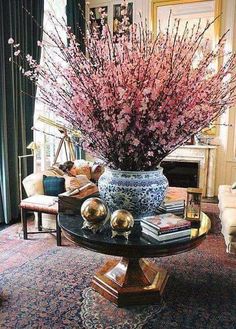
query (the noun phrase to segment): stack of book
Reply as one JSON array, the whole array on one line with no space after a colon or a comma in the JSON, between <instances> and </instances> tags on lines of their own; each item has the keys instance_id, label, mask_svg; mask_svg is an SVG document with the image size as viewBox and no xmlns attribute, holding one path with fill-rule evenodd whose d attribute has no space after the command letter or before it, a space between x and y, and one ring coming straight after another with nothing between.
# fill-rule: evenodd
<instances>
[{"instance_id":1,"label":"stack of book","mask_svg":"<svg viewBox=\"0 0 236 329\"><path fill-rule=\"evenodd\" d=\"M147 237L150 237L158 241L164 241L181 238L186 237L190 237L191 231L191 222L188 221L172 213L165 213L167 214L162 214L150 217L146 217L141 220L142 230L143 234Z\"/></svg>"},{"instance_id":2,"label":"stack of book","mask_svg":"<svg viewBox=\"0 0 236 329\"><path fill-rule=\"evenodd\" d=\"M184 214L185 208L185 200L168 201L164 200L164 202L160 205L158 209L159 213L172 213L180 216Z\"/></svg>"}]
</instances>

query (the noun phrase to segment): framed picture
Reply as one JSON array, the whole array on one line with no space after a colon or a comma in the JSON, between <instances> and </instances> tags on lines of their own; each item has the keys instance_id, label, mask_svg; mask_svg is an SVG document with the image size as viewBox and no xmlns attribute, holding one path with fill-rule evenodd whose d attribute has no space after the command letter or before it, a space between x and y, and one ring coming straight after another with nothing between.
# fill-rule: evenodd
<instances>
[{"instance_id":1,"label":"framed picture","mask_svg":"<svg viewBox=\"0 0 236 329\"><path fill-rule=\"evenodd\" d=\"M121 15L122 7L121 9L121 4L115 4L113 7L113 35L119 34L120 24L122 21L123 16ZM133 23L133 3L131 2L132 3L128 3L127 9L127 13L128 21L130 25Z\"/></svg>"},{"instance_id":2,"label":"framed picture","mask_svg":"<svg viewBox=\"0 0 236 329\"><path fill-rule=\"evenodd\" d=\"M102 7L98 7L90 8L90 19L91 25L90 27L92 31L98 30L97 31L100 37L101 36L102 30L101 14L100 9L106 14L106 17L104 19L104 24L107 24L107 20L108 6L100 6Z\"/></svg>"}]
</instances>

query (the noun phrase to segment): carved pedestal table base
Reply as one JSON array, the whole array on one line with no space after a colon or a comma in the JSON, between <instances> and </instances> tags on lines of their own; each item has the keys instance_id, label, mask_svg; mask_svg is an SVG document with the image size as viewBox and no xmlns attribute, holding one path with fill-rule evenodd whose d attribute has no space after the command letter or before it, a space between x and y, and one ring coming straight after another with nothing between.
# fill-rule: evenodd
<instances>
[{"instance_id":1,"label":"carved pedestal table base","mask_svg":"<svg viewBox=\"0 0 236 329\"><path fill-rule=\"evenodd\" d=\"M92 287L103 296L109 300L120 306L155 303L159 301L162 294L168 278L168 275L166 270L158 268L155 264L149 262L143 259L132 259L122 258L121 262L112 260L107 262L95 275L92 282Z\"/></svg>"}]
</instances>

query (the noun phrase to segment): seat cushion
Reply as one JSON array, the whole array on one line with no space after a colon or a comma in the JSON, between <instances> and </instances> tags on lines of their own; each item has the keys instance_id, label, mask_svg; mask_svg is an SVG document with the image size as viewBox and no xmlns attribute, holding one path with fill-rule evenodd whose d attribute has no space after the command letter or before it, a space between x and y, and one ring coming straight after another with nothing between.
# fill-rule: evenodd
<instances>
[{"instance_id":1,"label":"seat cushion","mask_svg":"<svg viewBox=\"0 0 236 329\"><path fill-rule=\"evenodd\" d=\"M44 194L46 195L53 196L57 196L62 193L65 192L65 181L64 177L51 176L47 176L43 175L43 182Z\"/></svg>"},{"instance_id":2,"label":"seat cushion","mask_svg":"<svg viewBox=\"0 0 236 329\"><path fill-rule=\"evenodd\" d=\"M218 191L219 196L222 195L224 195L226 193L231 193L231 186L229 185L220 185Z\"/></svg>"},{"instance_id":3,"label":"seat cushion","mask_svg":"<svg viewBox=\"0 0 236 329\"><path fill-rule=\"evenodd\" d=\"M220 211L222 211L227 208L232 208L236 209L236 195L234 194L226 193L228 194L222 195L219 197L219 207Z\"/></svg>"},{"instance_id":4,"label":"seat cushion","mask_svg":"<svg viewBox=\"0 0 236 329\"><path fill-rule=\"evenodd\" d=\"M226 208L222 213L221 219L222 223L222 227L223 233L230 235L236 235L236 209Z\"/></svg>"},{"instance_id":5,"label":"seat cushion","mask_svg":"<svg viewBox=\"0 0 236 329\"><path fill-rule=\"evenodd\" d=\"M35 195L22 200L21 199L20 207L23 209L31 210L37 212L47 213L52 214L58 214L58 197L49 196L43 195Z\"/></svg>"}]
</instances>

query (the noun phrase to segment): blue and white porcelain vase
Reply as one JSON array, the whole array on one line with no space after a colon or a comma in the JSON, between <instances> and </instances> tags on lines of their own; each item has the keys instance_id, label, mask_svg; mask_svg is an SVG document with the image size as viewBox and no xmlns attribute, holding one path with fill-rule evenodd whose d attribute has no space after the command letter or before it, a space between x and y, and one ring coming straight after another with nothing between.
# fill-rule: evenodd
<instances>
[{"instance_id":1,"label":"blue and white porcelain vase","mask_svg":"<svg viewBox=\"0 0 236 329\"><path fill-rule=\"evenodd\" d=\"M163 172L163 168L159 167L156 171L126 171L106 169L99 179L98 186L101 197L105 200L111 212L120 209L124 209L130 211L136 220L146 216L155 215L159 206L165 197L168 185L168 181Z\"/></svg>"}]
</instances>

